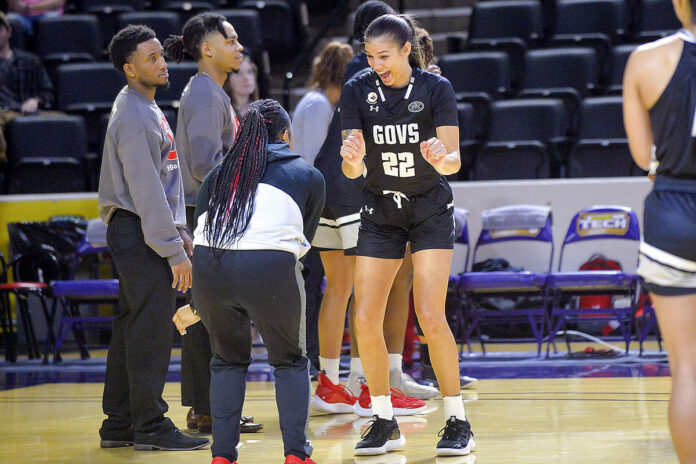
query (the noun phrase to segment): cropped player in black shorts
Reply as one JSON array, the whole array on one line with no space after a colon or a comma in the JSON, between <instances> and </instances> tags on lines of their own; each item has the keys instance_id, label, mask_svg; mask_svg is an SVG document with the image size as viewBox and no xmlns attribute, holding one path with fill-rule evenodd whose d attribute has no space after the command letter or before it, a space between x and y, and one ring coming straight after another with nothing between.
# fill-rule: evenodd
<instances>
[{"instance_id":1,"label":"cropped player in black shorts","mask_svg":"<svg viewBox=\"0 0 696 464\"><path fill-rule=\"evenodd\" d=\"M373 71L351 80L344 87L341 98L341 123L344 139L341 150L343 173L351 179L367 172L357 249L355 282L357 339L370 392L374 420L367 434L356 446L355 455L380 454L403 446L405 440L398 430L389 396L388 358L382 328L388 292L404 256L406 245L410 241L414 268L414 300L420 324L429 343L431 357L444 400L446 424L436 450L438 455L466 455L474 446L470 425L466 418L460 392L458 354L455 341L445 319L445 300L454 239L453 199L451 189L443 176L457 172L460 168L459 139L456 100L452 86L446 79L422 70L423 62L412 20L408 16L384 15L372 22L365 33L365 51Z\"/></svg>"},{"instance_id":2,"label":"cropped player in black shorts","mask_svg":"<svg viewBox=\"0 0 696 464\"><path fill-rule=\"evenodd\" d=\"M696 126L695 122L696 90L696 0L676 0L672 2L683 29L669 37L638 47L629 58L624 77L624 119L631 152L636 163L647 171L653 146L658 163L654 188L645 200L643 238L640 248L640 260L638 272L645 280L656 309L660 328L666 343L672 377L672 391L669 409L669 423L676 453L683 464L696 462L696 374L696 218Z\"/></svg>"}]
</instances>

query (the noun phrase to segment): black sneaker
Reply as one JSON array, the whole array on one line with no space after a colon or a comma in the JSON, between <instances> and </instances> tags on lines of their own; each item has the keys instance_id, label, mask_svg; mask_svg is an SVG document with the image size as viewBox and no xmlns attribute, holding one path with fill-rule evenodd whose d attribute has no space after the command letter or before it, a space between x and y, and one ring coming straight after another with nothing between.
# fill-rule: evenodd
<instances>
[{"instance_id":1,"label":"black sneaker","mask_svg":"<svg viewBox=\"0 0 696 464\"><path fill-rule=\"evenodd\" d=\"M137 434L133 450L140 451L160 450L171 451L179 451L194 450L202 448L210 444L209 438L196 438L185 435L178 428L173 428L164 432L156 432L145 434Z\"/></svg>"},{"instance_id":2,"label":"black sneaker","mask_svg":"<svg viewBox=\"0 0 696 464\"><path fill-rule=\"evenodd\" d=\"M439 456L456 456L467 455L475 449L475 443L473 439L474 434L471 430L470 424L468 420L462 421L453 416L448 419L445 426L437 435L442 439L438 442L435 453Z\"/></svg>"},{"instance_id":3,"label":"black sneaker","mask_svg":"<svg viewBox=\"0 0 696 464\"><path fill-rule=\"evenodd\" d=\"M382 419L375 415L369 426L361 436L362 440L355 447L354 455L375 455L384 454L390 451L402 448L406 442L405 438L400 432L397 421L394 417L390 420Z\"/></svg>"}]
</instances>

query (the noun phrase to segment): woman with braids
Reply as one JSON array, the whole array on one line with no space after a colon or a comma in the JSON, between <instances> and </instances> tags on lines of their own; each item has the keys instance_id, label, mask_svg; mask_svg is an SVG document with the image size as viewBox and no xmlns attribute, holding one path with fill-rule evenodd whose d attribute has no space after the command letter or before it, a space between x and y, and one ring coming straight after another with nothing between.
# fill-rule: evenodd
<instances>
[{"instance_id":1,"label":"woman with braids","mask_svg":"<svg viewBox=\"0 0 696 464\"><path fill-rule=\"evenodd\" d=\"M301 259L309 249L324 204L325 188L322 175L293 152L290 121L286 112L276 101L267 99L254 102L242 120L237 138L220 165L216 166L204 180L197 199L193 265L194 275L193 299L197 312L210 334L213 357L211 363L211 408L213 419L213 464L235 463L240 431L240 420L245 393L246 375L251 353L250 321L254 322L266 344L269 362L274 368L277 405L287 464L311 463L312 448L306 437L310 391L309 366L304 351L304 288ZM187 324L177 324L181 330Z\"/></svg>"},{"instance_id":2,"label":"woman with braids","mask_svg":"<svg viewBox=\"0 0 696 464\"><path fill-rule=\"evenodd\" d=\"M460 390L458 351L445 317L445 303L454 239L453 195L444 175L455 174L460 168L459 135L456 100L452 86L446 79L426 71L413 21L409 16L385 15L373 21L366 30L364 48L372 71L351 80L344 86L341 97L341 127L344 138L340 153L343 159L342 169L347 178L356 178L366 173L357 250L355 281L356 310L355 321L358 344L369 389L371 407L374 420L355 449L355 455L381 454L402 447L405 441L394 418L389 387L389 362L382 329L389 289L400 267L409 241L414 270L413 283L414 303L420 325L429 343L429 352L443 398L446 423L436 450L437 455L467 455L474 447L473 435L465 413Z\"/></svg>"}]
</instances>

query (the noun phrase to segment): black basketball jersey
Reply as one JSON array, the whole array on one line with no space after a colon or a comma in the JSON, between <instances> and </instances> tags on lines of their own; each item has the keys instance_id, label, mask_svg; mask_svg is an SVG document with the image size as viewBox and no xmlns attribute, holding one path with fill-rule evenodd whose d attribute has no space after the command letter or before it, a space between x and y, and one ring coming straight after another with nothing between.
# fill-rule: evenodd
<instances>
[{"instance_id":1,"label":"black basketball jersey","mask_svg":"<svg viewBox=\"0 0 696 464\"><path fill-rule=\"evenodd\" d=\"M346 83L341 93L341 130L362 129L366 145L366 155L364 160L366 168L366 188L374 193L400 192L407 196L422 194L437 185L441 176L423 157L420 150L420 143L436 136L436 128L442 126L458 126L458 119L455 93L448 79L414 68L408 87L397 89L386 87L374 71L362 75Z\"/></svg>"},{"instance_id":2,"label":"black basketball jersey","mask_svg":"<svg viewBox=\"0 0 696 464\"><path fill-rule=\"evenodd\" d=\"M690 32L681 30L677 34L684 42L683 50L680 60L670 81L660 97L649 112L656 150L656 156L659 163L657 174L675 178L696 179L696 40Z\"/></svg>"}]
</instances>

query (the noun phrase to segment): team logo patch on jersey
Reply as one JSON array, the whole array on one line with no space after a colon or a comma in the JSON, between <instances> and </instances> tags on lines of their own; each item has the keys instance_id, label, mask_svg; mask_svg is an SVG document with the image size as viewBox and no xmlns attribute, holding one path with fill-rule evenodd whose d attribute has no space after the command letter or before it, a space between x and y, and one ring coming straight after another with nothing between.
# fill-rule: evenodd
<instances>
[{"instance_id":1,"label":"team logo patch on jersey","mask_svg":"<svg viewBox=\"0 0 696 464\"><path fill-rule=\"evenodd\" d=\"M408 106L408 110L413 113L421 112L424 108L424 104L422 102L418 101L412 101Z\"/></svg>"},{"instance_id":2,"label":"team logo patch on jersey","mask_svg":"<svg viewBox=\"0 0 696 464\"><path fill-rule=\"evenodd\" d=\"M374 92L370 92L367 97L367 101L369 104L373 104L377 102L378 98L377 94Z\"/></svg>"}]
</instances>

